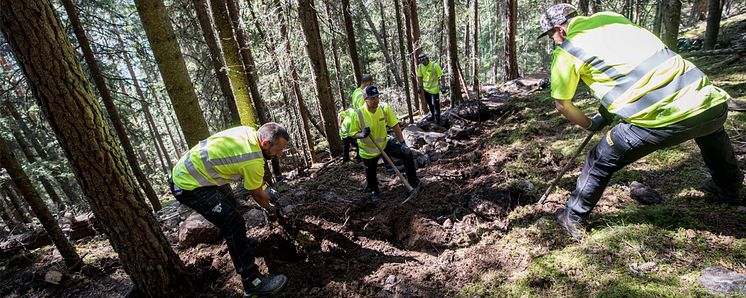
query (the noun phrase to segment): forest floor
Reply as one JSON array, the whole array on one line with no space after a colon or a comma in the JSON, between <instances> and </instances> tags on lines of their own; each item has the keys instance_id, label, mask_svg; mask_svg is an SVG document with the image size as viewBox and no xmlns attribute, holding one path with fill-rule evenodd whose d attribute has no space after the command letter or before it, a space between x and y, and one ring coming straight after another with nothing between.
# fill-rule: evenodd
<instances>
[{"instance_id":1,"label":"forest floor","mask_svg":"<svg viewBox=\"0 0 746 298\"><path fill-rule=\"evenodd\" d=\"M417 170L426 187L417 197L402 205L407 192L394 176L380 175L383 193L379 201L371 203L363 191L364 182L363 165L332 163L281 188L281 205L294 205L283 227L275 223L249 230L251 238L260 239L257 260L263 272L287 274L289 281L281 296L390 297L433 296L646 297L717 296L696 283L704 267L721 266L746 275L746 208L720 204L698 188L709 176L693 141L651 154L615 174L589 222L589 231L581 242L568 238L554 220L554 211L563 205L579 174L582 155L543 206L535 203L587 133L564 120L554 109L548 89L525 94L501 94L480 98L490 112L481 122L470 122L470 136L462 141L450 140L440 159ZM60 256L49 246L0 262L0 297L108 297L125 294L133 286L104 237L78 241L77 246L86 263L93 265L89 272L68 274L59 286L43 281L48 270L64 271ZM174 247L196 279L200 297L238 297L242 289L224 244L217 242L184 249ZM718 66L723 56L690 59L736 99L746 101L746 57ZM741 168L746 166L746 113L731 112L726 127L734 143ZM645 207L629 197L629 184L634 181L645 183L663 196L663 203ZM596 101L581 89L579 104L589 115L597 107ZM603 134L597 134L590 143L596 144Z\"/></svg>"}]
</instances>

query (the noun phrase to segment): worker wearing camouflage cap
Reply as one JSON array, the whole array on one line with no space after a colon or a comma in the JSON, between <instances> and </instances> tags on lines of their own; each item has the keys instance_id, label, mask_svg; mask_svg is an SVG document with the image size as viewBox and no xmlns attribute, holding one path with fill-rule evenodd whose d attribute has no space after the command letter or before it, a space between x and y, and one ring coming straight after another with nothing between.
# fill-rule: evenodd
<instances>
[{"instance_id":1,"label":"worker wearing camouflage cap","mask_svg":"<svg viewBox=\"0 0 746 298\"><path fill-rule=\"evenodd\" d=\"M618 13L602 12L588 17L580 16L571 4L557 4L547 9L539 21L543 32L539 37L547 35L559 46L554 50L551 68L551 95L555 100L555 108L571 122L590 131L599 131L611 122L613 117L620 117L622 122L612 127L588 154L575 188L565 206L556 213L560 224L572 237L581 238L582 220L589 215L599 200L612 175L625 166L657 150L694 139L711 174L702 188L714 194L716 198L730 204L743 204L739 192L742 186L743 176L736 161L731 142L723 127L727 114L727 93L711 83L707 76L694 65L669 49L652 33L634 24ZM589 86L593 94L600 102L599 113L589 118L571 102L580 79Z\"/></svg>"}]
</instances>

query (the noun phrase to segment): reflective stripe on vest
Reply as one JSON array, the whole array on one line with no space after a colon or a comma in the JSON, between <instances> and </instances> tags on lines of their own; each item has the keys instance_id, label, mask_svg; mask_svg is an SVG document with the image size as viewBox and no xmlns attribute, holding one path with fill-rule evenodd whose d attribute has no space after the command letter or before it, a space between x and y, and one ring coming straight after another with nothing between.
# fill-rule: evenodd
<instances>
[{"instance_id":1,"label":"reflective stripe on vest","mask_svg":"<svg viewBox=\"0 0 746 298\"><path fill-rule=\"evenodd\" d=\"M240 155L213 159L209 159L209 154L206 148L207 140L202 140L199 147L200 159L207 174L211 178L219 185L227 184L228 182L220 176L214 168L216 166L238 163L254 159L263 158L262 151L246 153ZM191 160L191 152L187 153L184 165L190 175L202 186L209 186L216 185L205 179L198 171ZM243 175L231 175L231 180L235 181L240 179Z\"/></svg>"},{"instance_id":2,"label":"reflective stripe on vest","mask_svg":"<svg viewBox=\"0 0 746 298\"><path fill-rule=\"evenodd\" d=\"M372 141L370 137L365 137L367 138L359 139L365 146L359 146L359 148L370 154L379 154L381 153ZM361 130L366 127L364 119L361 108L356 110L360 124ZM378 107L381 109L386 127L388 127L387 115L384 108L380 106ZM375 142L380 144L386 142L386 138L384 137L375 139ZM370 146L372 147L365 147Z\"/></svg>"},{"instance_id":3,"label":"reflective stripe on vest","mask_svg":"<svg viewBox=\"0 0 746 298\"><path fill-rule=\"evenodd\" d=\"M669 59L674 58L677 54L667 48L663 48L646 59L625 75L622 74L615 68L596 56L591 55L581 48L574 45L567 39L560 47L583 62L588 64L605 74L611 79L616 81L616 85L603 96L600 100L602 105L607 108L613 104L620 96L624 94L644 76ZM614 113L624 118L628 118L644 110L648 107L702 78L704 74L694 67L681 75L676 77L665 85L648 93L635 101L627 104L616 111Z\"/></svg>"},{"instance_id":4,"label":"reflective stripe on vest","mask_svg":"<svg viewBox=\"0 0 746 298\"><path fill-rule=\"evenodd\" d=\"M426 68L424 69L420 69L420 71L423 75L423 85L425 84L429 84L433 83L437 81L437 78L435 78L434 67L435 63L430 63L430 80L425 81L424 79L425 75L427 72L426 66L420 64L419 68ZM431 86L426 86L429 87L433 87Z\"/></svg>"}]
</instances>

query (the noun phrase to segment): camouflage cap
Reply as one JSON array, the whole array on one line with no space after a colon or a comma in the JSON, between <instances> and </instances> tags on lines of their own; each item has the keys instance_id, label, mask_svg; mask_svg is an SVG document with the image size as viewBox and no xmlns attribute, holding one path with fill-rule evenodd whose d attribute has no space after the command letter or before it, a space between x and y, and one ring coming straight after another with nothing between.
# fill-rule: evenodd
<instances>
[{"instance_id":1,"label":"camouflage cap","mask_svg":"<svg viewBox=\"0 0 746 298\"><path fill-rule=\"evenodd\" d=\"M542 34L537 37L537 39L549 34L555 25L561 25L568 21L570 18L574 17L578 14L576 9L573 5L566 3L562 3L551 6L547 9L540 19L539 23L543 32Z\"/></svg>"}]
</instances>

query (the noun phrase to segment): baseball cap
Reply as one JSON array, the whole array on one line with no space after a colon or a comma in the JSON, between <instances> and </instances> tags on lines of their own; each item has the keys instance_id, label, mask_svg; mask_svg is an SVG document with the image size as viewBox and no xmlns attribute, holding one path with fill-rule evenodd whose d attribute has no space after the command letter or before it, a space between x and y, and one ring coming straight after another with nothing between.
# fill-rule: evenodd
<instances>
[{"instance_id":1,"label":"baseball cap","mask_svg":"<svg viewBox=\"0 0 746 298\"><path fill-rule=\"evenodd\" d=\"M418 61L423 61L429 57L426 54L422 53L417 57Z\"/></svg>"},{"instance_id":2,"label":"baseball cap","mask_svg":"<svg viewBox=\"0 0 746 298\"><path fill-rule=\"evenodd\" d=\"M539 21L540 26L543 31L543 33L537 37L537 39L549 34L555 25L561 25L567 22L569 19L578 15L576 8L572 5L567 3L560 3L552 6L548 8L542 16Z\"/></svg>"},{"instance_id":3,"label":"baseball cap","mask_svg":"<svg viewBox=\"0 0 746 298\"><path fill-rule=\"evenodd\" d=\"M381 95L380 94L378 90L377 86L373 85L369 85L371 86L366 87L364 91L365 93L365 99L368 99L377 96Z\"/></svg>"}]
</instances>

